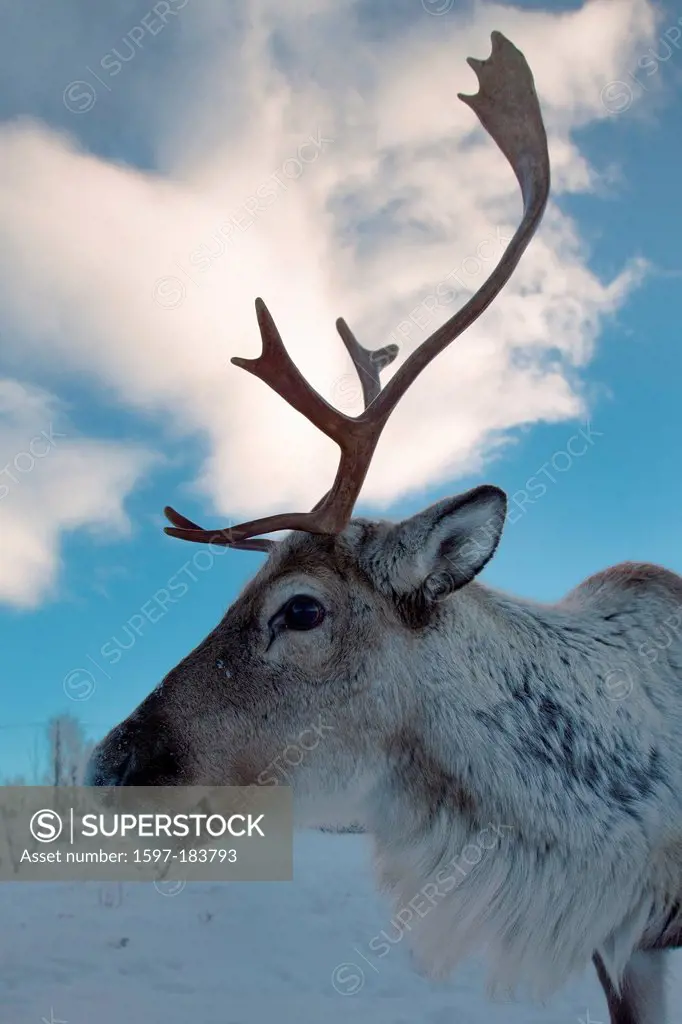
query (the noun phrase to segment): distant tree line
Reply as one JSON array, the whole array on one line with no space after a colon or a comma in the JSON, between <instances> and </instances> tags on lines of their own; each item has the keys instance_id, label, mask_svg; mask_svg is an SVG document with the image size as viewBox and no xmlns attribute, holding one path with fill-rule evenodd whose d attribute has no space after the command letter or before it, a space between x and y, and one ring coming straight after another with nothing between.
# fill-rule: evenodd
<instances>
[{"instance_id":1,"label":"distant tree line","mask_svg":"<svg viewBox=\"0 0 682 1024\"><path fill-rule=\"evenodd\" d=\"M3 784L9 786L31 785L74 786L81 784L85 767L95 745L86 735L83 725L79 719L70 713L55 715L47 721L43 738L43 751L42 766L34 765L33 779L29 780L23 775L9 776L5 778Z\"/></svg>"},{"instance_id":2,"label":"distant tree line","mask_svg":"<svg viewBox=\"0 0 682 1024\"><path fill-rule=\"evenodd\" d=\"M85 768L96 743L87 737L82 722L74 715L67 713L54 716L46 723L43 739L43 766L34 768L34 778L30 781L21 775L6 777L3 784L8 786L45 785L60 787L81 785ZM366 830L357 821L348 824L319 826L319 830L326 833L362 833Z\"/></svg>"}]
</instances>

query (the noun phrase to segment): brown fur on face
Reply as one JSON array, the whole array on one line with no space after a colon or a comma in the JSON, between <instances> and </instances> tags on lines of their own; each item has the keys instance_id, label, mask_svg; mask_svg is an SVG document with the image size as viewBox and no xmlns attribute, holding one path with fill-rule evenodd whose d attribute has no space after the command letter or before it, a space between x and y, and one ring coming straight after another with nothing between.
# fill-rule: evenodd
<instances>
[{"instance_id":1,"label":"brown fur on face","mask_svg":"<svg viewBox=\"0 0 682 1024\"><path fill-rule=\"evenodd\" d=\"M164 762L164 783L175 775L178 784L231 784L243 780L296 782L298 790L337 791L392 756L385 742L419 714L422 699L413 684L422 646L443 632L444 598L471 580L493 554L505 519L506 497L499 489L486 485L440 502L398 524L354 519L338 537L293 532L275 550L208 637L166 676L162 683L119 728L102 742L93 761L96 781L112 779L118 784L154 784L160 777L159 765ZM294 595L308 595L321 603L326 615L309 631L283 627L282 610ZM151 745L148 738L152 723L157 740ZM313 743L309 734L316 729L319 742ZM441 674L435 659L432 671Z\"/></svg>"},{"instance_id":2,"label":"brown fur on face","mask_svg":"<svg viewBox=\"0 0 682 1024\"><path fill-rule=\"evenodd\" d=\"M372 717L366 706L379 684L380 651L410 633L403 606L383 579L372 579L372 560L365 557L387 525L355 522L345 535L334 537L293 534L280 544L209 636L167 675L161 685L121 727L135 764L126 765L126 784L154 784L157 777L158 751L163 743L175 753L178 783L249 785L273 774L281 784L314 765L321 755L317 747L336 742L328 730L311 751L298 750L296 745L313 746L312 737L299 738L316 723L318 730L333 722L339 736L351 737L351 756L365 754L373 734ZM295 592L319 598L326 612L322 625L307 632L286 631L271 641L267 623ZM148 756L141 739L153 717L157 739L154 756ZM116 772L116 750L109 751L110 771ZM289 762L282 756L289 747Z\"/></svg>"}]
</instances>

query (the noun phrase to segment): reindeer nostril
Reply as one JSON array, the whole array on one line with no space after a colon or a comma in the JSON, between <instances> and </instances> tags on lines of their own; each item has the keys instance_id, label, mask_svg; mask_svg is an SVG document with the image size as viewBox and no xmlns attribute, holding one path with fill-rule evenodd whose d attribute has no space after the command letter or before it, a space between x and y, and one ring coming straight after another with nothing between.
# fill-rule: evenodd
<instances>
[{"instance_id":1,"label":"reindeer nostril","mask_svg":"<svg viewBox=\"0 0 682 1024\"><path fill-rule=\"evenodd\" d=\"M128 723L124 722L114 728L97 746L92 753L85 772L85 784L94 787L115 787L127 784L126 779L130 772L133 759L133 750L135 749L134 736Z\"/></svg>"},{"instance_id":2,"label":"reindeer nostril","mask_svg":"<svg viewBox=\"0 0 682 1024\"><path fill-rule=\"evenodd\" d=\"M180 756L172 732L162 718L153 715L139 716L131 717L115 729L105 738L94 752L87 771L88 785L103 787L120 787L174 784L181 774Z\"/></svg>"}]
</instances>

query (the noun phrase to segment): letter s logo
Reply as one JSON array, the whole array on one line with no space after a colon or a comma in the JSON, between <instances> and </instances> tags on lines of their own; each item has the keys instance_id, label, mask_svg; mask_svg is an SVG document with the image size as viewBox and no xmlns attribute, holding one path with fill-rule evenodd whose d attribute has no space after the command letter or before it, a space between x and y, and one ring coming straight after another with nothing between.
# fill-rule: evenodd
<instances>
[{"instance_id":1,"label":"letter s logo","mask_svg":"<svg viewBox=\"0 0 682 1024\"><path fill-rule=\"evenodd\" d=\"M56 840L62 832L63 824L58 813L50 809L42 809L34 814L31 819L29 827L32 835L38 842L52 842Z\"/></svg>"}]
</instances>

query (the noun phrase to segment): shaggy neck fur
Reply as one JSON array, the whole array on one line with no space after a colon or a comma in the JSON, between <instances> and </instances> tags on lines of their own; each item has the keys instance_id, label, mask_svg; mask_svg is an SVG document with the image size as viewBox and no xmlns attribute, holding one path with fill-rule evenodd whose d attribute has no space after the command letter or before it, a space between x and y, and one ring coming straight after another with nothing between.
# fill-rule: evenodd
<instances>
[{"instance_id":1,"label":"shaggy neck fur","mask_svg":"<svg viewBox=\"0 0 682 1024\"><path fill-rule=\"evenodd\" d=\"M390 931L406 934L424 971L433 976L448 975L462 958L483 947L491 954L491 990L500 995L522 984L535 996L544 999L599 953L616 986L633 949L655 939L679 894L682 779L679 738L682 726L681 649L671 644L654 663L639 652L672 607L665 580L649 586L642 601L642 588L626 585L604 573L585 582L556 606L543 606L517 601L473 583L441 603L432 627L424 629L396 685L416 694L409 723L387 742L379 783L370 802L369 821L375 840L381 880L392 895L396 909Z\"/></svg>"}]
</instances>

